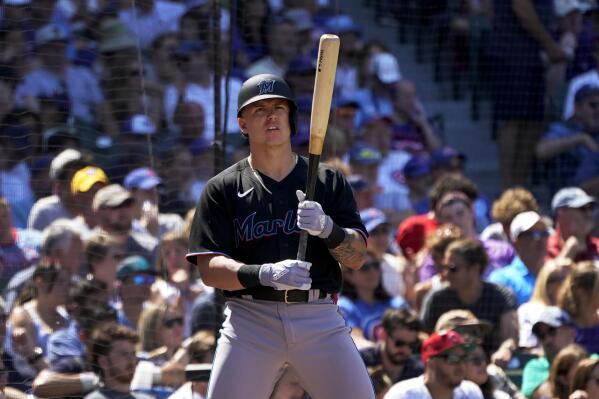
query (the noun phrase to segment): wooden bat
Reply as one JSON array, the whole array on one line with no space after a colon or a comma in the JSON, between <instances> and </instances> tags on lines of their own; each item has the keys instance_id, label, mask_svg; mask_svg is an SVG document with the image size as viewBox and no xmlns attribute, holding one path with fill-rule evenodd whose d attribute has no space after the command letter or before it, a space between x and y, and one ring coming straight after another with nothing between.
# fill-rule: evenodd
<instances>
[{"instance_id":1,"label":"wooden bat","mask_svg":"<svg viewBox=\"0 0 599 399\"><path fill-rule=\"evenodd\" d=\"M309 160L305 196L305 200L313 200L318 171L319 162L322 151L328 124L339 51L340 41L338 36L330 34L324 34L320 37L311 112L309 149ZM297 260L305 260L308 235L307 231L301 231L297 256Z\"/></svg>"}]
</instances>

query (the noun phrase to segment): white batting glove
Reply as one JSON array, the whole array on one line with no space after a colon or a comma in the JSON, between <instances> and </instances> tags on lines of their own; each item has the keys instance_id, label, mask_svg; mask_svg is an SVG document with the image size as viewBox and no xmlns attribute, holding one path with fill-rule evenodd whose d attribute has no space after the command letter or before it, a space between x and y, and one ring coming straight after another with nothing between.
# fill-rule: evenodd
<instances>
[{"instance_id":1,"label":"white batting glove","mask_svg":"<svg viewBox=\"0 0 599 399\"><path fill-rule=\"evenodd\" d=\"M298 260L287 259L276 263L263 264L260 269L259 274L260 283L265 286L269 286L279 290L287 290L292 289L309 290L311 286L310 269L312 263Z\"/></svg>"},{"instance_id":2,"label":"white batting glove","mask_svg":"<svg viewBox=\"0 0 599 399\"><path fill-rule=\"evenodd\" d=\"M305 195L301 190L297 190L296 195L299 201L297 215L298 220L297 224L300 229L305 230L311 235L320 237L321 238L327 238L330 234L333 228L333 222L330 216L326 215L323 210L321 205L317 202L313 201L305 201Z\"/></svg>"}]
</instances>

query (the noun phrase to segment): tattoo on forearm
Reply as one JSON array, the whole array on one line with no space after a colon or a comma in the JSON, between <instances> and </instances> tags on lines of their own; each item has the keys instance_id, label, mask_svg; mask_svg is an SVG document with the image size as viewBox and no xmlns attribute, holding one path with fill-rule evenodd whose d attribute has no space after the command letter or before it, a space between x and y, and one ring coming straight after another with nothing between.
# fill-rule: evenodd
<instances>
[{"instance_id":1,"label":"tattoo on forearm","mask_svg":"<svg viewBox=\"0 0 599 399\"><path fill-rule=\"evenodd\" d=\"M362 240L354 230L349 229L345 229L346 236L342 242L336 247L330 250L330 252L337 261L343 265L349 264L353 264L357 262L362 262L364 258L364 251L361 250L361 242L357 240Z\"/></svg>"}]
</instances>

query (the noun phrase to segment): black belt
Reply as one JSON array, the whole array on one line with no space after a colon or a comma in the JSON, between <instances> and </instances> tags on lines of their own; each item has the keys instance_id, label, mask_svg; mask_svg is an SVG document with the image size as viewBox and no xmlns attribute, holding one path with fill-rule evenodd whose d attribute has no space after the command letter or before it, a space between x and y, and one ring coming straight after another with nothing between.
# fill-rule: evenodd
<instances>
[{"instance_id":1,"label":"black belt","mask_svg":"<svg viewBox=\"0 0 599 399\"><path fill-rule=\"evenodd\" d=\"M238 298L260 300L281 302L290 303L303 303L310 302L311 300L328 298L329 294L322 290L314 289L310 290L280 290L262 291L250 294L241 294L227 293L226 298ZM311 292L313 292L311 297Z\"/></svg>"}]
</instances>

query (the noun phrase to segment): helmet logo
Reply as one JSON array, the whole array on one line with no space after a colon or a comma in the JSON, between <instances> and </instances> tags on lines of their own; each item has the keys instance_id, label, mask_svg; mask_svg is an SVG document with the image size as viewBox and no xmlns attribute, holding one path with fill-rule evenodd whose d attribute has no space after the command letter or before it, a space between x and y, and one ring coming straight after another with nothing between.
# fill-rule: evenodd
<instances>
[{"instance_id":1,"label":"helmet logo","mask_svg":"<svg viewBox=\"0 0 599 399\"><path fill-rule=\"evenodd\" d=\"M268 94L274 92L274 88L275 80L269 79L266 79L262 80L257 84L259 91L258 95Z\"/></svg>"}]
</instances>

